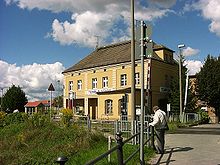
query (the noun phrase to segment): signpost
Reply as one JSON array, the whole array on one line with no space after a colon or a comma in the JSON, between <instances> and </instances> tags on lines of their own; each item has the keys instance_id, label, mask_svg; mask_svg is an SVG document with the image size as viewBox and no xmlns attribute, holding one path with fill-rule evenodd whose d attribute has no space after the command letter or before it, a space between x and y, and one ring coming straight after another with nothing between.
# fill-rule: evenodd
<instances>
[{"instance_id":1,"label":"signpost","mask_svg":"<svg viewBox=\"0 0 220 165\"><path fill-rule=\"evenodd\" d=\"M140 164L142 165L146 164L144 162L144 124L145 106L145 97L144 80L144 59L147 57L151 57L153 52L152 48L152 44L148 44L153 42L150 40L150 36L151 36L152 29L149 28L150 30L146 29L148 28L145 24L144 21L141 21L141 31L140 45L141 51L140 50L141 63L141 110L140 121L141 125L140 136ZM150 54L147 54L148 53Z\"/></svg>"},{"instance_id":2,"label":"signpost","mask_svg":"<svg viewBox=\"0 0 220 165\"><path fill-rule=\"evenodd\" d=\"M50 118L51 120L51 116L52 102L52 92L56 90L55 89L52 83L51 83L48 88L48 92L49 90L51 95L50 98Z\"/></svg>"}]
</instances>

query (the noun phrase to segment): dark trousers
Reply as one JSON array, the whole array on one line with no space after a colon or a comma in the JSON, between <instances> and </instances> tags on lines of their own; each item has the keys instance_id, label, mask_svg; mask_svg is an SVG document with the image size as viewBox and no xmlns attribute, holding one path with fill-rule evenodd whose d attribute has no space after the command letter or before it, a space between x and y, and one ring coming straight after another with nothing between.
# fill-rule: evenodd
<instances>
[{"instance_id":1,"label":"dark trousers","mask_svg":"<svg viewBox=\"0 0 220 165\"><path fill-rule=\"evenodd\" d=\"M156 130L158 129L155 130L156 136L156 149L158 153L164 153L164 149L165 137L165 130Z\"/></svg>"}]
</instances>

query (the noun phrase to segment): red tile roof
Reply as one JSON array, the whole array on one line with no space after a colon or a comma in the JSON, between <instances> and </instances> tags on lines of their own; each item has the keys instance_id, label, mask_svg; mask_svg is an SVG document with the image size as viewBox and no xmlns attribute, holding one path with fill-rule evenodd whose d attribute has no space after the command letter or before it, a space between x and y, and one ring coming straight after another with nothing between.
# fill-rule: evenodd
<instances>
[{"instance_id":1,"label":"red tile roof","mask_svg":"<svg viewBox=\"0 0 220 165\"><path fill-rule=\"evenodd\" d=\"M35 102L29 102L24 106L27 107L36 107L40 105L42 103L37 101Z\"/></svg>"},{"instance_id":2,"label":"red tile roof","mask_svg":"<svg viewBox=\"0 0 220 165\"><path fill-rule=\"evenodd\" d=\"M27 107L36 107L40 105L41 104L46 105L44 106L49 105L50 101L48 100L44 100L40 101L29 102L24 106Z\"/></svg>"}]
</instances>

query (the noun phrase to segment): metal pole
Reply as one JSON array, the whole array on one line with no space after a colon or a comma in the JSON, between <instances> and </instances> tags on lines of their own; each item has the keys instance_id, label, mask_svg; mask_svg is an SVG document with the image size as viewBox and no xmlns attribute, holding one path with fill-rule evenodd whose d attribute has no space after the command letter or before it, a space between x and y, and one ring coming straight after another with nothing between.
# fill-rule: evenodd
<instances>
[{"instance_id":1,"label":"metal pole","mask_svg":"<svg viewBox=\"0 0 220 165\"><path fill-rule=\"evenodd\" d=\"M144 98L145 100L144 95L144 40L143 36L144 30L144 23L145 22L141 21L141 113L140 120L141 124L140 139L140 164L143 165L144 163Z\"/></svg>"},{"instance_id":2,"label":"metal pole","mask_svg":"<svg viewBox=\"0 0 220 165\"><path fill-rule=\"evenodd\" d=\"M116 135L115 139L116 139L118 146L117 153L118 161L118 165L123 165L123 138L120 136L122 135L121 132L118 132Z\"/></svg>"},{"instance_id":3,"label":"metal pole","mask_svg":"<svg viewBox=\"0 0 220 165\"><path fill-rule=\"evenodd\" d=\"M185 117L185 113L187 101L188 89L188 82L189 76L187 72L186 82L185 89L185 93L184 104L183 113L183 117Z\"/></svg>"},{"instance_id":4,"label":"metal pole","mask_svg":"<svg viewBox=\"0 0 220 165\"><path fill-rule=\"evenodd\" d=\"M180 96L180 121L183 122L182 119L182 50L183 49L179 48L179 54L180 52L179 59L179 86L180 94L179 92Z\"/></svg>"},{"instance_id":5,"label":"metal pole","mask_svg":"<svg viewBox=\"0 0 220 165\"><path fill-rule=\"evenodd\" d=\"M52 91L51 91L50 104L50 121L51 119L51 115L52 103Z\"/></svg>"},{"instance_id":6,"label":"metal pole","mask_svg":"<svg viewBox=\"0 0 220 165\"><path fill-rule=\"evenodd\" d=\"M135 92L135 42L134 25L134 0L131 0L131 134L133 135L135 131L134 130L134 122L136 119L136 109Z\"/></svg>"}]
</instances>

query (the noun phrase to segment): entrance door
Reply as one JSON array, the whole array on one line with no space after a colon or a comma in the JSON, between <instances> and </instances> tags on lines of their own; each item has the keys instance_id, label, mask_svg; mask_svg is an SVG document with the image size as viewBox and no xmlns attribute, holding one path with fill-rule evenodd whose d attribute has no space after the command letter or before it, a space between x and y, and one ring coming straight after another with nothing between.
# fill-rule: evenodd
<instances>
[{"instance_id":1,"label":"entrance door","mask_svg":"<svg viewBox=\"0 0 220 165\"><path fill-rule=\"evenodd\" d=\"M97 107L97 100L99 99L95 98L89 98L89 112L91 116L90 116L93 120L96 119L97 113L96 115L97 111L96 113Z\"/></svg>"},{"instance_id":2,"label":"entrance door","mask_svg":"<svg viewBox=\"0 0 220 165\"><path fill-rule=\"evenodd\" d=\"M96 107L93 106L92 109L92 119L96 119Z\"/></svg>"}]
</instances>

